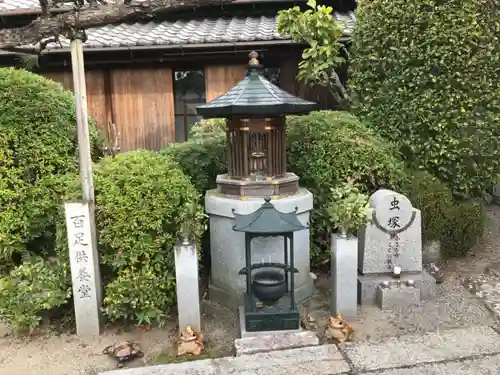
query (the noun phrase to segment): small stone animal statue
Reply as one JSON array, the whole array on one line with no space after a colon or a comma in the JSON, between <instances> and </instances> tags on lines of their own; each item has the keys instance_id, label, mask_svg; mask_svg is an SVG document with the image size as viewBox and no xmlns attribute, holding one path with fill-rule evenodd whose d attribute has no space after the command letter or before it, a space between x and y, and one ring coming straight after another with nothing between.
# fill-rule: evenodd
<instances>
[{"instance_id":1,"label":"small stone animal statue","mask_svg":"<svg viewBox=\"0 0 500 375\"><path fill-rule=\"evenodd\" d=\"M435 278L436 282L436 284L441 284L444 280L444 274L440 268L434 263L430 263L428 266L428 271L431 276Z\"/></svg>"},{"instance_id":2,"label":"small stone animal statue","mask_svg":"<svg viewBox=\"0 0 500 375\"><path fill-rule=\"evenodd\" d=\"M300 319L300 324L303 329L310 331L316 331L318 327L316 323L316 320L308 313L302 313Z\"/></svg>"},{"instance_id":3,"label":"small stone animal statue","mask_svg":"<svg viewBox=\"0 0 500 375\"><path fill-rule=\"evenodd\" d=\"M126 341L124 342L118 343L107 347L103 350L103 354L109 355L117 361L117 367L119 368L123 367L125 363L139 357L142 357L144 354L138 344Z\"/></svg>"},{"instance_id":4,"label":"small stone animal statue","mask_svg":"<svg viewBox=\"0 0 500 375\"><path fill-rule=\"evenodd\" d=\"M187 354L191 354L197 356L201 354L204 349L204 345L203 336L201 332L196 332L188 325L183 332L181 332L178 343L177 356L182 356Z\"/></svg>"},{"instance_id":5,"label":"small stone animal statue","mask_svg":"<svg viewBox=\"0 0 500 375\"><path fill-rule=\"evenodd\" d=\"M352 340L354 334L354 330L353 326L345 321L342 314L338 313L336 317L334 316L330 317L326 326L325 329L324 335L327 340L334 340L341 343Z\"/></svg>"}]
</instances>

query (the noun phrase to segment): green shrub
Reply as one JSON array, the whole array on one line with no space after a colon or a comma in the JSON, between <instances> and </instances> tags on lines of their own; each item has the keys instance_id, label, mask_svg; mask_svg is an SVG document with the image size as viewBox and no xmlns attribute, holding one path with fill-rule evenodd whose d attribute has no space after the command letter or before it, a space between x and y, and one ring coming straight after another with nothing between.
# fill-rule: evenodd
<instances>
[{"instance_id":1,"label":"green shrub","mask_svg":"<svg viewBox=\"0 0 500 375\"><path fill-rule=\"evenodd\" d=\"M410 172L410 179L401 190L403 194L407 195L413 205L421 211L423 237L424 241L440 240L441 244L441 253L445 257L463 256L475 246L482 237L486 224L486 213L484 205L480 202L472 200L455 201L450 188L445 185L432 175L424 171Z\"/></svg>"},{"instance_id":2,"label":"green shrub","mask_svg":"<svg viewBox=\"0 0 500 375\"><path fill-rule=\"evenodd\" d=\"M215 118L213 119L203 119L197 123L192 127L190 132L191 137L190 140L198 141L199 142L203 142L204 140L216 138L218 139L225 136L226 124L226 119Z\"/></svg>"},{"instance_id":3,"label":"green shrub","mask_svg":"<svg viewBox=\"0 0 500 375\"><path fill-rule=\"evenodd\" d=\"M96 220L99 231L99 239L101 262L112 270L115 277L105 288L104 311L110 320L125 319L135 320L138 324L163 322L169 307L175 304L175 289L174 246L181 233L182 225L188 218L186 208L189 204L198 203L199 195L179 166L171 157L152 152L140 150L119 155L114 158L106 158L96 165L94 175L96 198ZM190 229L195 239L199 240L202 232L204 215L201 206L197 206L196 216Z\"/></svg>"},{"instance_id":4,"label":"green shrub","mask_svg":"<svg viewBox=\"0 0 500 375\"><path fill-rule=\"evenodd\" d=\"M160 152L166 155L170 155L174 160L178 162L186 175L190 177L191 181L203 197L205 192L216 187L216 177L220 174L227 173L227 154L225 136L225 119L209 119L202 120L194 125L191 130L191 138L185 142L171 144Z\"/></svg>"},{"instance_id":5,"label":"green shrub","mask_svg":"<svg viewBox=\"0 0 500 375\"><path fill-rule=\"evenodd\" d=\"M216 176L219 174L227 173L227 169L226 146L224 137L212 137L202 140L191 140L181 143L175 143L170 145L161 151L163 154L171 156L174 160L178 162L185 174L189 177L196 188L202 194L208 190L216 187Z\"/></svg>"},{"instance_id":6,"label":"green shrub","mask_svg":"<svg viewBox=\"0 0 500 375\"><path fill-rule=\"evenodd\" d=\"M40 258L32 259L28 259L20 265L10 271L8 275L0 278L0 319L9 324L16 331L31 331L37 327L42 319L41 314L43 312L63 305L67 303L71 295L71 290L66 281L68 270L60 265L49 263Z\"/></svg>"},{"instance_id":7,"label":"green shrub","mask_svg":"<svg viewBox=\"0 0 500 375\"><path fill-rule=\"evenodd\" d=\"M9 268L20 262L20 254L34 253L39 254L51 250L53 235L50 231L46 215L42 208L55 203L49 201L52 196L50 190L40 191L39 183L41 179L78 169L76 128L74 99L71 93L65 91L56 83L35 74L22 70L0 68L0 233L0 263L7 264ZM99 137L94 127L90 126L93 149L94 157L102 155Z\"/></svg>"},{"instance_id":8,"label":"green shrub","mask_svg":"<svg viewBox=\"0 0 500 375\"><path fill-rule=\"evenodd\" d=\"M481 239L483 235L487 221L487 216L484 204L479 201L470 200L466 201L459 201L455 202L450 206L446 216L447 224L444 230L441 241L441 251L444 257L458 257L466 255Z\"/></svg>"},{"instance_id":9,"label":"green shrub","mask_svg":"<svg viewBox=\"0 0 500 375\"><path fill-rule=\"evenodd\" d=\"M358 100L355 112L399 147L409 165L415 169L426 169L446 183L455 191L468 195L480 195L490 186L500 169L500 139L498 135L500 120L500 86L498 80L500 73L500 42L498 36L498 24L500 9L496 0L414 0L364 0L359 3L357 11L357 25L353 37L350 70L350 84Z\"/></svg>"},{"instance_id":10,"label":"green shrub","mask_svg":"<svg viewBox=\"0 0 500 375\"><path fill-rule=\"evenodd\" d=\"M176 302L175 285L175 269L173 252L176 241L180 236L186 222L190 224L189 231L198 243L205 225L203 211L199 203L199 195L180 167L171 157L148 151L140 150L118 155L114 158L105 158L95 165L93 170L96 202L96 225L99 232L99 251L102 275L105 286L104 313L110 321L129 320L138 324L163 323L169 310ZM63 201L80 199L79 176L75 173L70 172L64 175L41 179L38 192L50 191L50 197L47 201L56 203L45 206L38 206L40 210L45 209L50 220L47 224L56 234L55 245L58 270L66 270L69 264ZM59 279L58 288L70 287L71 283L68 272L63 274L67 277ZM30 320L39 321L40 311L31 309ZM48 284L44 286L49 292L53 286ZM195 203L194 215L190 210ZM1 317L6 312L0 312Z\"/></svg>"},{"instance_id":11,"label":"green shrub","mask_svg":"<svg viewBox=\"0 0 500 375\"><path fill-rule=\"evenodd\" d=\"M341 235L356 235L358 230L367 224L369 216L372 212L369 202L369 196L360 192L360 189L354 185L352 181L347 181L346 183L331 189L331 197L327 202L325 209L325 214L330 220L330 228L326 231L329 235L335 230Z\"/></svg>"},{"instance_id":12,"label":"green shrub","mask_svg":"<svg viewBox=\"0 0 500 375\"><path fill-rule=\"evenodd\" d=\"M422 229L424 241L441 240L448 225L447 218L450 208L453 203L453 198L451 190L438 179L429 173L424 171L409 171L409 181L402 187L401 192L409 198L413 206L417 208L421 211L422 219Z\"/></svg>"},{"instance_id":13,"label":"green shrub","mask_svg":"<svg viewBox=\"0 0 500 375\"><path fill-rule=\"evenodd\" d=\"M116 276L106 287L104 311L108 318L112 320L125 319L132 320L139 324L154 324L163 325L167 316L169 307L174 306L176 298L175 279L175 270L172 265L164 266L158 266L159 262L154 264L147 264L141 267L126 267L119 271ZM170 258L173 254L163 254L166 258ZM171 258L167 261L171 263Z\"/></svg>"},{"instance_id":14,"label":"green shrub","mask_svg":"<svg viewBox=\"0 0 500 375\"><path fill-rule=\"evenodd\" d=\"M353 179L362 192L369 194L380 188L388 188L397 189L406 178L403 166L397 157L393 148L384 140L358 120L356 117L344 112L320 111L304 116L292 116L287 118L288 156L288 170L292 171L299 176L301 185L311 190L314 195L316 208L324 207L331 194L330 188L344 184L348 179ZM327 228L329 224L329 218L322 214L324 210L313 210L311 222L312 247L311 251L313 263L321 262L329 257L327 249L329 241Z\"/></svg>"}]
</instances>

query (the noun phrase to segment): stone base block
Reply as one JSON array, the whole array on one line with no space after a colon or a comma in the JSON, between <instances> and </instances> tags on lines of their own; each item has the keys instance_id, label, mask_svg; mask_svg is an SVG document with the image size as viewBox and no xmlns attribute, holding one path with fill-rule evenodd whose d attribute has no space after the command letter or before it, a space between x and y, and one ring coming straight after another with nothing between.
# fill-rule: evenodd
<instances>
[{"instance_id":1,"label":"stone base block","mask_svg":"<svg viewBox=\"0 0 500 375\"><path fill-rule=\"evenodd\" d=\"M383 287L379 285L376 290L376 302L379 308L383 310L390 310L403 309L407 308L411 306L415 306L420 304L420 290L414 287L408 287L404 285L399 286Z\"/></svg>"},{"instance_id":2,"label":"stone base block","mask_svg":"<svg viewBox=\"0 0 500 375\"><path fill-rule=\"evenodd\" d=\"M236 356L252 354L256 353L305 347L319 345L319 340L317 336L314 332L300 329L295 330L279 331L247 332L245 328L245 316L243 306L240 306L239 311L240 331L241 337L235 340L235 346Z\"/></svg>"},{"instance_id":3,"label":"stone base block","mask_svg":"<svg viewBox=\"0 0 500 375\"><path fill-rule=\"evenodd\" d=\"M422 262L424 265L428 265L432 263L439 263L441 260L441 246L440 241L429 241L426 243L424 243L422 251Z\"/></svg>"},{"instance_id":4,"label":"stone base block","mask_svg":"<svg viewBox=\"0 0 500 375\"><path fill-rule=\"evenodd\" d=\"M249 214L259 209L264 202L263 198L249 198L245 200L232 199L220 194L215 190L210 190L205 197L205 210L209 217L211 264L211 270L209 290L209 298L213 301L235 308L243 303L243 296L246 291L245 278L237 273L245 266L245 252L244 233L233 231L234 219L233 209L237 214ZM299 271L295 276L295 298L298 303L309 297L313 292L313 281L310 275L309 237L309 229L294 232L294 253L295 267ZM308 224L311 211L313 207L313 195L305 189L300 189L296 194L282 198L270 200L272 204L281 212L288 213L297 210L298 219L304 224ZM256 238L252 240L252 262L275 262L284 263L284 243L282 237Z\"/></svg>"},{"instance_id":5,"label":"stone base block","mask_svg":"<svg viewBox=\"0 0 500 375\"><path fill-rule=\"evenodd\" d=\"M376 304L376 299L377 289L380 284L385 281L390 282L394 280L390 275L358 275L358 303L362 305L372 305ZM420 290L420 301L432 300L435 298L436 290L436 280L429 274L425 271L418 273L406 273L401 276L400 280L403 281L413 280L416 288Z\"/></svg>"}]
</instances>

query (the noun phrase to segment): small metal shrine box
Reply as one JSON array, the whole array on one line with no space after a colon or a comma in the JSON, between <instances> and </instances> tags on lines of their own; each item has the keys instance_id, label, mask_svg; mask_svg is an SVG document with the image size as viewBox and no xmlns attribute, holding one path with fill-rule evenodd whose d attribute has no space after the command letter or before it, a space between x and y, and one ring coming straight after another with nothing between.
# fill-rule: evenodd
<instances>
[{"instance_id":1,"label":"small metal shrine box","mask_svg":"<svg viewBox=\"0 0 500 375\"><path fill-rule=\"evenodd\" d=\"M244 298L245 326L248 332L287 330L300 329L300 318L294 295L294 274L298 272L294 265L294 238L293 233L307 228L298 220L296 211L289 213L283 213L277 210L271 202L271 198L265 197L265 203L256 211L247 215L241 215L233 212L235 219L234 231L245 233L245 256L246 266L238 272L246 277L246 290ZM282 235L284 244L283 253L283 263L265 262L252 263L252 239L259 237L276 237Z\"/></svg>"},{"instance_id":2,"label":"small metal shrine box","mask_svg":"<svg viewBox=\"0 0 500 375\"><path fill-rule=\"evenodd\" d=\"M220 193L228 195L258 197L295 194L299 187L298 182L299 178L293 173L286 172L285 114L306 114L315 108L316 104L291 95L273 84L261 75L263 67L259 64L257 52L251 52L250 56L246 77L227 92L208 103L197 107L197 113L205 118L226 118L227 124L226 133L228 156L228 174L217 176L217 184Z\"/></svg>"}]
</instances>

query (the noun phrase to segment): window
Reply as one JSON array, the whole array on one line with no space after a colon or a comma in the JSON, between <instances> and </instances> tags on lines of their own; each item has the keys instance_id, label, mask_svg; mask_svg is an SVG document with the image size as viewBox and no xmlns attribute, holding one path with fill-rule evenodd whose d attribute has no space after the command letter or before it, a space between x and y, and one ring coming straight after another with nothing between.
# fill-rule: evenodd
<instances>
[{"instance_id":1,"label":"window","mask_svg":"<svg viewBox=\"0 0 500 375\"><path fill-rule=\"evenodd\" d=\"M203 70L174 70L174 104L176 141L187 141L191 127L197 122L201 120L201 116L196 115L196 106L206 103L205 75Z\"/></svg>"}]
</instances>

